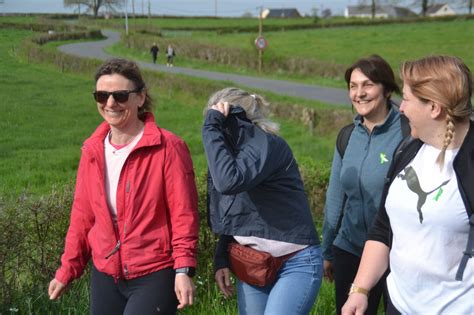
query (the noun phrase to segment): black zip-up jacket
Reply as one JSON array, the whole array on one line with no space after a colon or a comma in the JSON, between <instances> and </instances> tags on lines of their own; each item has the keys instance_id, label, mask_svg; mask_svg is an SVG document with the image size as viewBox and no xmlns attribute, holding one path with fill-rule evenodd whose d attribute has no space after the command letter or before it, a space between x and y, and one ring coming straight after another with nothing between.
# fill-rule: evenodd
<instances>
[{"instance_id":1,"label":"black zip-up jacket","mask_svg":"<svg viewBox=\"0 0 474 315\"><path fill-rule=\"evenodd\" d=\"M252 236L274 240L307 245L319 244L319 238L315 228L299 171L290 147L281 137L265 132L246 118L245 111L240 107L231 107L231 112L227 117L215 110L208 110L202 131L203 140L209 168L208 185L208 222L213 232L223 236ZM217 256L225 252L226 244L223 240L228 238L222 237L217 252Z\"/></svg>"},{"instance_id":2,"label":"black zip-up jacket","mask_svg":"<svg viewBox=\"0 0 474 315\"><path fill-rule=\"evenodd\" d=\"M385 204L389 188L394 179L414 158L423 144L421 140L413 140L407 144L401 151L397 150L391 166L388 172L378 213L376 217L373 225L368 234L368 240L372 240L381 242L391 248L393 236L388 215L386 211ZM472 220L474 205L474 122L470 120L470 126L465 138L453 162L453 168L455 172L461 197L466 208L467 214Z\"/></svg>"}]
</instances>

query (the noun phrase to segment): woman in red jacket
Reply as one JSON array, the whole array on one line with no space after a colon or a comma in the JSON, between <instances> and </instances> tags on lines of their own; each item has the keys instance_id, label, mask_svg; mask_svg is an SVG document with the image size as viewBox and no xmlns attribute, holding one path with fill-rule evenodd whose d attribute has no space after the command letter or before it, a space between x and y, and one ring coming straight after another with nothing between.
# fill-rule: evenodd
<instances>
[{"instance_id":1,"label":"woman in red jacket","mask_svg":"<svg viewBox=\"0 0 474 315\"><path fill-rule=\"evenodd\" d=\"M191 158L186 144L175 135L157 126L151 113L152 103L139 69L135 63L121 59L111 59L101 66L95 75L96 87L93 93L98 110L104 121L84 143L78 171L70 224L60 267L49 286L49 299L57 299L71 281L81 276L88 262L92 257L91 298L91 314L155 314L158 309L161 314L175 314L177 309L193 304L195 289L191 279L196 265L196 250L198 239L197 195Z\"/></svg>"}]
</instances>

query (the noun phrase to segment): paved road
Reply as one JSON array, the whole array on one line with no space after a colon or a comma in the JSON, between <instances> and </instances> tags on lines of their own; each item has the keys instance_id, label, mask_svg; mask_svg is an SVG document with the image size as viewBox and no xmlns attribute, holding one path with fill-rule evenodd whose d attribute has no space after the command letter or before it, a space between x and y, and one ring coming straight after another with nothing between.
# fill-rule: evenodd
<instances>
[{"instance_id":1,"label":"paved road","mask_svg":"<svg viewBox=\"0 0 474 315\"><path fill-rule=\"evenodd\" d=\"M266 90L283 95L299 97L312 100L316 100L331 104L350 105L348 95L346 90L333 88L323 87L313 85L296 83L287 81L267 79L255 77L193 69L177 67L168 67L151 63L142 62L138 62L141 68L145 68L170 73L178 73L196 77L202 77L213 80L226 81L256 89ZM101 41L87 42L64 45L58 48L63 52L82 57L94 58L103 60L113 57L104 52L103 48L119 41L121 35L117 32L109 31L101 31L108 39Z\"/></svg>"}]
</instances>

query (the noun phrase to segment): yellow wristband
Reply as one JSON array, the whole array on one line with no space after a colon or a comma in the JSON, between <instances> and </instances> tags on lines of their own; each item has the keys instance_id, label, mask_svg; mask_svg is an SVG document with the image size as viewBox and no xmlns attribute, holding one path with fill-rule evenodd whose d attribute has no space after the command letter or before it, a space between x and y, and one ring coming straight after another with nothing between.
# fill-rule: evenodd
<instances>
[{"instance_id":1,"label":"yellow wristband","mask_svg":"<svg viewBox=\"0 0 474 315\"><path fill-rule=\"evenodd\" d=\"M369 294L369 290L368 290L364 288L359 287L353 284L352 283L348 294L349 295L351 295L353 293L360 293L366 295L368 298Z\"/></svg>"}]
</instances>

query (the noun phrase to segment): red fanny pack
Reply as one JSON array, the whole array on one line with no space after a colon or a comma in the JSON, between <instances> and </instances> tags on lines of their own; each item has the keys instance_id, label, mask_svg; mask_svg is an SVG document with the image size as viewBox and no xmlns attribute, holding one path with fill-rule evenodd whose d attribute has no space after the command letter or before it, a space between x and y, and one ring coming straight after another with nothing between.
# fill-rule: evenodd
<instances>
[{"instance_id":1,"label":"red fanny pack","mask_svg":"<svg viewBox=\"0 0 474 315\"><path fill-rule=\"evenodd\" d=\"M228 245L229 260L230 262L230 268L238 279L248 284L261 287L271 284L275 281L279 270L286 261L293 256L296 252L279 257L274 257L269 253L252 249L251 247L242 245L238 243L233 242Z\"/></svg>"}]
</instances>

